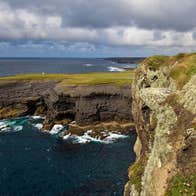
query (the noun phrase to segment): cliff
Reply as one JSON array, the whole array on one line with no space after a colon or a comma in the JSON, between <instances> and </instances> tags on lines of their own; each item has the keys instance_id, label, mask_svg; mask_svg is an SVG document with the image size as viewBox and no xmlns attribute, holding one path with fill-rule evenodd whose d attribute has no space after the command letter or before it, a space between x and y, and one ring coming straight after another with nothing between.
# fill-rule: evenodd
<instances>
[{"instance_id":1,"label":"cliff","mask_svg":"<svg viewBox=\"0 0 196 196\"><path fill-rule=\"evenodd\" d=\"M196 189L196 53L192 54L180 54L172 57L166 56L155 56L145 59L140 65L135 72L131 71L120 73L100 73L67 75L63 74L57 75L22 75L4 78L0 78L0 119L28 115L42 115L46 116L43 128L49 130L55 124L69 124L71 129L72 133L82 134L83 130L90 130L93 126L96 135L101 130L123 130L127 132L134 128L133 119L135 124L137 133L137 140L134 147L137 158L136 162L129 168L129 180L125 187L124 196L135 196L140 195L144 196L181 195L195 195Z\"/></svg>"},{"instance_id":2,"label":"cliff","mask_svg":"<svg viewBox=\"0 0 196 196\"><path fill-rule=\"evenodd\" d=\"M80 130L84 127L97 123L114 121L122 123L132 122L131 107L132 99L130 81L130 72L125 72L123 73L100 73L69 75L23 75L1 78L0 85L0 119L7 118L29 115L39 115L46 116L44 124L44 129L48 130L51 129L54 124L66 124L75 121L78 127L76 125L72 126L75 130L77 128ZM111 126L121 129L115 122L111 124L104 124L100 125L107 128ZM133 124L127 124L125 128L126 132L129 127L133 128Z\"/></svg>"},{"instance_id":3,"label":"cliff","mask_svg":"<svg viewBox=\"0 0 196 196\"><path fill-rule=\"evenodd\" d=\"M148 58L142 62L136 72L135 78L132 84L132 112L135 123L138 136L134 147L137 157L136 163L129 168L129 181L126 185L124 195L128 195L135 196L140 195L144 196L181 195L195 195L196 187L196 53L191 54L180 54L172 57L166 56L155 56Z\"/></svg>"}]
</instances>

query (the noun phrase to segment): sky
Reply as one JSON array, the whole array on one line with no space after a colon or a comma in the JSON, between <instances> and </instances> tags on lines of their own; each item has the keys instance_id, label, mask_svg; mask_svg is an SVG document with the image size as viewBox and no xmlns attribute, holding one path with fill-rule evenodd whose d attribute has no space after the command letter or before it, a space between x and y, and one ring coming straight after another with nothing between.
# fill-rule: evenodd
<instances>
[{"instance_id":1,"label":"sky","mask_svg":"<svg viewBox=\"0 0 196 196\"><path fill-rule=\"evenodd\" d=\"M174 54L182 52L196 52L196 0L0 0L0 57L101 57L124 56L147 56L157 54Z\"/></svg>"}]
</instances>

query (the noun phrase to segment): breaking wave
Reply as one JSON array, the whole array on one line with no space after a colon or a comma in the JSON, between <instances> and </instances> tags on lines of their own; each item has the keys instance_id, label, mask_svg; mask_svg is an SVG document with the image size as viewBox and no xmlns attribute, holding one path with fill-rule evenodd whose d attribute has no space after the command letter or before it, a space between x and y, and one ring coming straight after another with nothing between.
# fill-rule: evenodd
<instances>
[{"instance_id":1,"label":"breaking wave","mask_svg":"<svg viewBox=\"0 0 196 196\"><path fill-rule=\"evenodd\" d=\"M1 121L0 122L0 132L17 132L22 130L23 129L23 125L16 120L9 120L11 121L7 120L3 120Z\"/></svg>"},{"instance_id":2,"label":"breaking wave","mask_svg":"<svg viewBox=\"0 0 196 196\"><path fill-rule=\"evenodd\" d=\"M125 69L117 67L110 66L109 68L108 66L108 70L111 72L120 72L127 71Z\"/></svg>"},{"instance_id":3,"label":"breaking wave","mask_svg":"<svg viewBox=\"0 0 196 196\"><path fill-rule=\"evenodd\" d=\"M55 124L51 130L49 131L43 132L52 135L55 137L64 139L62 140L71 144L86 144L91 142L98 143L109 144L121 139L129 137L129 136L118 133L107 132L107 131L102 132L104 137L104 138L99 137L101 136L96 136L92 137L91 135L92 131L90 130L86 131L83 135L79 136L74 134L68 133L70 134L65 135L68 130L67 127L60 124ZM35 116L31 116L33 117L25 117L14 119L4 120L0 121L0 131L1 133L6 132L17 132L25 130L24 126L27 126L27 124L37 129L37 130L41 130L43 127L43 117Z\"/></svg>"},{"instance_id":4,"label":"breaking wave","mask_svg":"<svg viewBox=\"0 0 196 196\"><path fill-rule=\"evenodd\" d=\"M112 143L118 140L119 139L125 138L129 137L126 135L118 134L109 132L109 135L103 139L97 138L95 138L89 135L89 132L88 131L86 132L81 136L74 135L68 134L63 137L63 139L72 143L73 144L84 144L92 142L97 142L101 143L108 144Z\"/></svg>"},{"instance_id":5,"label":"breaking wave","mask_svg":"<svg viewBox=\"0 0 196 196\"><path fill-rule=\"evenodd\" d=\"M84 65L87 67L91 67L96 65L90 64L89 63Z\"/></svg>"}]
</instances>

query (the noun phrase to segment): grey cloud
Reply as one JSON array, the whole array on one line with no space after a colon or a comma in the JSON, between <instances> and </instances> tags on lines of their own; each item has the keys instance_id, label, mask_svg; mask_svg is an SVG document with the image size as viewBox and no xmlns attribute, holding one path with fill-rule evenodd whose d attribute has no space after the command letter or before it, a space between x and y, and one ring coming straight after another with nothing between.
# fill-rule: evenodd
<instances>
[{"instance_id":1,"label":"grey cloud","mask_svg":"<svg viewBox=\"0 0 196 196\"><path fill-rule=\"evenodd\" d=\"M194 0L149 0L148 1L144 0L54 0L36 0L32 1L22 0L5 0L14 8L21 8L33 10L40 13L44 14L55 15L59 15L63 18L63 22L64 26L84 27L89 28L105 28L115 26L132 26L134 25L142 28L151 29L156 29L165 30L167 29L179 31L187 31L193 29L196 25L196 20L195 22L196 14L195 10L196 6L196 1Z\"/></svg>"},{"instance_id":2,"label":"grey cloud","mask_svg":"<svg viewBox=\"0 0 196 196\"><path fill-rule=\"evenodd\" d=\"M41 41L55 41L76 42L69 49L75 49L82 45L86 45L82 50L94 51L94 47L87 44L123 47L132 46L153 46L157 47L164 46L196 46L195 32L196 22L196 11L195 13L196 4L196 0L139 0L32 0L10 0L0 1L0 41L14 41L18 40L19 42L31 40L37 41L37 43ZM60 48L65 49L64 45L57 43ZM37 46L38 44L31 43L33 46Z\"/></svg>"},{"instance_id":3,"label":"grey cloud","mask_svg":"<svg viewBox=\"0 0 196 196\"><path fill-rule=\"evenodd\" d=\"M195 28L192 34L193 39L196 40L196 30Z\"/></svg>"},{"instance_id":4,"label":"grey cloud","mask_svg":"<svg viewBox=\"0 0 196 196\"><path fill-rule=\"evenodd\" d=\"M160 31L155 31L154 34L154 40L157 41L155 40L160 40L166 38L165 34L164 36L163 33Z\"/></svg>"}]
</instances>

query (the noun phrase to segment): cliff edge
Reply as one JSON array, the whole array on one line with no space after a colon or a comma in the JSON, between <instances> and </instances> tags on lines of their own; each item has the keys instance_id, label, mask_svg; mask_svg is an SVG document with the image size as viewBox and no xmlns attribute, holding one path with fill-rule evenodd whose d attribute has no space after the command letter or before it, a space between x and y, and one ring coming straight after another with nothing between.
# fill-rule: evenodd
<instances>
[{"instance_id":1,"label":"cliff edge","mask_svg":"<svg viewBox=\"0 0 196 196\"><path fill-rule=\"evenodd\" d=\"M126 132L131 129L134 129L133 120L131 113L132 98L131 93L131 80L133 73L131 70L126 72L118 73L99 73L77 74L48 74L40 75L36 74L20 75L0 78L0 119L31 115L39 115L47 117L45 118L43 130L50 130L55 124L70 125L70 129L79 134L84 131L89 130L92 128L100 130L105 129L115 129L121 131L122 128Z\"/></svg>"},{"instance_id":2,"label":"cliff edge","mask_svg":"<svg viewBox=\"0 0 196 196\"><path fill-rule=\"evenodd\" d=\"M166 56L156 56L150 57L144 60L136 71L135 79L132 84L132 112L138 136L134 147L137 157L136 163L129 168L129 180L125 187L124 195L127 196L129 195L134 196L140 195L144 196L181 195L195 195L196 191L196 53L190 54L180 54L172 57Z\"/></svg>"}]
</instances>

